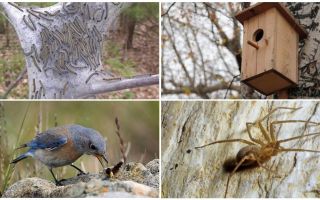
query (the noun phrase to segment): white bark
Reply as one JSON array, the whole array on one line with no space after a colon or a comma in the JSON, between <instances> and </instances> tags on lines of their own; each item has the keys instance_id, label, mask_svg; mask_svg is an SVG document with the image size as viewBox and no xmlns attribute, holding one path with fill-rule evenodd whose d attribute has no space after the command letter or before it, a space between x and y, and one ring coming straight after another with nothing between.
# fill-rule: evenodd
<instances>
[{"instance_id":1,"label":"white bark","mask_svg":"<svg viewBox=\"0 0 320 200\"><path fill-rule=\"evenodd\" d=\"M227 101L223 102L162 102L162 165L162 197L223 197L225 192L227 179L230 174L223 171L223 164L225 160L236 155L239 150L246 145L239 142L215 144L201 149L194 149L194 147L203 145L214 141L226 139L239 138L250 140L246 131L246 122L254 122L264 116L273 108L281 106L298 107L303 107L295 112L284 110L279 110L267 120L270 121L292 119L303 120L320 121L318 102L310 101L288 101L284 102L278 101L273 102L259 101ZM280 177L262 168L255 168L235 173L230 182L227 197L292 197L296 198L307 197L319 197L320 173L319 169L320 165L319 161L320 153L296 152L278 154L264 165L277 172ZM300 135L304 132L305 123L294 123L275 127L278 138L282 139ZM320 150L320 137L307 137L282 144L284 147ZM320 132L320 126L311 127L309 123L306 133ZM254 129L254 137L262 138L259 129ZM188 148L191 152L187 153Z\"/></svg>"},{"instance_id":2,"label":"white bark","mask_svg":"<svg viewBox=\"0 0 320 200\"><path fill-rule=\"evenodd\" d=\"M19 38L22 48L26 56L26 60L28 73L29 93L29 98L76 98L80 96L87 96L101 92L116 90L116 88L122 88L117 85L123 85L128 79L115 81L112 75L104 70L101 61L103 38L102 36L106 34L111 30L113 25L123 8L129 5L129 3L96 2L88 3L59 3L46 8L21 8L11 3L1 2L0 7L2 11L7 17L15 29ZM146 77L134 77L135 81L145 83L145 85L155 84L154 81L145 82ZM101 81L109 88L96 90L94 89L96 85L101 86ZM109 84L114 86L112 90L108 84Z\"/></svg>"}]
</instances>

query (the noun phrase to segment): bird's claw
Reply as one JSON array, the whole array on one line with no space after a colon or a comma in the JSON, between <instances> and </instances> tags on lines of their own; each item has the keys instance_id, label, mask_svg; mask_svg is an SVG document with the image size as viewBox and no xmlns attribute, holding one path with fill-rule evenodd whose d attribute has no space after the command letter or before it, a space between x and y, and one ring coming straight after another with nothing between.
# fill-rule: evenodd
<instances>
[{"instance_id":1,"label":"bird's claw","mask_svg":"<svg viewBox=\"0 0 320 200\"><path fill-rule=\"evenodd\" d=\"M79 172L77 175L78 176L85 175L89 174L84 172Z\"/></svg>"},{"instance_id":2,"label":"bird's claw","mask_svg":"<svg viewBox=\"0 0 320 200\"><path fill-rule=\"evenodd\" d=\"M66 179L62 179L60 180L55 182L56 186L63 186L62 182L65 181L66 181Z\"/></svg>"}]
</instances>

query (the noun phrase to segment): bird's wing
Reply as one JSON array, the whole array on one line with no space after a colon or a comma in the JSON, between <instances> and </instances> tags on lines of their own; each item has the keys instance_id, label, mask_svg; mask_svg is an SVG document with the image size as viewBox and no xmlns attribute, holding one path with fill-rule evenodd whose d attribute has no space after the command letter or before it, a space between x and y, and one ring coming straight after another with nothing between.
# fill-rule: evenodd
<instances>
[{"instance_id":1,"label":"bird's wing","mask_svg":"<svg viewBox=\"0 0 320 200\"><path fill-rule=\"evenodd\" d=\"M60 147L65 144L66 144L68 139L66 136L55 133L50 130L47 131L39 134L33 139L33 140L28 143L27 142L27 146L32 148L35 149L44 149L53 150Z\"/></svg>"}]
</instances>

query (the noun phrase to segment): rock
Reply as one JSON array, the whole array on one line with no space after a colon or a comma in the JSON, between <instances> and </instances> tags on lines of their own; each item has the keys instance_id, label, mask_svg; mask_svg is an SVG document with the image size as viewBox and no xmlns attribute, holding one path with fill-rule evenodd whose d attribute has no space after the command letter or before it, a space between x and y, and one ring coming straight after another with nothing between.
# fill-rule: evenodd
<instances>
[{"instance_id":1,"label":"rock","mask_svg":"<svg viewBox=\"0 0 320 200\"><path fill-rule=\"evenodd\" d=\"M155 188L159 188L159 159L156 159L150 162L145 166L140 163L129 163L124 166L120 171L120 172L116 177L121 180L128 180L130 179L136 182Z\"/></svg>"},{"instance_id":2,"label":"rock","mask_svg":"<svg viewBox=\"0 0 320 200\"><path fill-rule=\"evenodd\" d=\"M19 181L14 184L5 191L2 197L17 198L31 198L36 197L41 198L48 197L53 189L56 187L54 183L35 177L33 178L27 178Z\"/></svg>"},{"instance_id":3,"label":"rock","mask_svg":"<svg viewBox=\"0 0 320 200\"><path fill-rule=\"evenodd\" d=\"M122 198L141 197L158 197L159 193L158 187L159 185L159 160L157 159L150 162L145 166L140 163L128 163L112 178L108 178L103 174L87 174L74 177L61 182L63 186L57 186L53 183L47 180L41 179L36 177L23 179L13 184L4 192L3 197L16 198L20 197L29 198L33 197L42 198L47 198L58 197L62 198L67 197L71 198L80 197L105 197L103 198L112 197Z\"/></svg>"},{"instance_id":4,"label":"rock","mask_svg":"<svg viewBox=\"0 0 320 200\"><path fill-rule=\"evenodd\" d=\"M155 159L151 161L145 166L147 167L152 174L158 174L159 172L159 159Z\"/></svg>"}]
</instances>

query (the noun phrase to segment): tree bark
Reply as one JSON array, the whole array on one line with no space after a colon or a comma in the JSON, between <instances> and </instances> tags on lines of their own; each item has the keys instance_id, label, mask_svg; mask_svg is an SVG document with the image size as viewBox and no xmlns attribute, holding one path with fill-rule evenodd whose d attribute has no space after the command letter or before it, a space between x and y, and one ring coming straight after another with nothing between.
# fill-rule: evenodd
<instances>
[{"instance_id":1,"label":"tree bark","mask_svg":"<svg viewBox=\"0 0 320 200\"><path fill-rule=\"evenodd\" d=\"M185 198L194 197L223 197L226 188L226 184L229 173L223 170L223 162L234 157L245 144L238 142L214 144L200 149L194 148L214 141L239 138L249 140L248 134L246 130L246 122L254 122L266 115L271 109L282 106L300 108L296 111L284 110L277 111L266 120L268 122L279 120L307 120L320 122L319 115L319 102L305 101L275 102L257 101L243 102L227 102L162 102L162 152L161 156L162 164L162 197L181 197ZM235 197L239 198L248 197L270 198L287 197L295 198L312 197L319 197L319 153L295 152L285 152L273 157L263 165L275 171L277 175L260 167L250 169L235 173L231 179L228 189L227 197ZM304 123L292 123L274 126L278 139L284 139L309 133L320 132L320 127ZM299 148L319 150L320 142L320 137L306 137L280 144L287 148ZM253 137L262 139L261 131L257 128L253 128Z\"/></svg>"},{"instance_id":2,"label":"tree bark","mask_svg":"<svg viewBox=\"0 0 320 200\"><path fill-rule=\"evenodd\" d=\"M46 8L21 8L15 4L2 2L0 5L2 11L7 17L15 29L21 43L22 48L25 53L28 73L29 93L29 98L76 98L93 94L97 94L96 85L101 86L103 81L107 86L109 82L116 86L115 82L121 84L128 79L115 79L112 74L104 70L101 61L103 38L113 27L122 9L130 4L127 3L101 3L81 3L77 2L69 3L59 3ZM133 77L137 81L141 80L146 85L155 84L154 81L145 82L146 77Z\"/></svg>"},{"instance_id":3,"label":"tree bark","mask_svg":"<svg viewBox=\"0 0 320 200\"><path fill-rule=\"evenodd\" d=\"M320 51L318 47L320 43L319 32L320 12L319 14L320 3L286 3L286 7L290 9L290 10L301 25L307 30L308 34L308 38L300 42L299 59L299 82L297 87L293 88L289 91L289 98L319 98L320 94L320 78Z\"/></svg>"}]
</instances>

